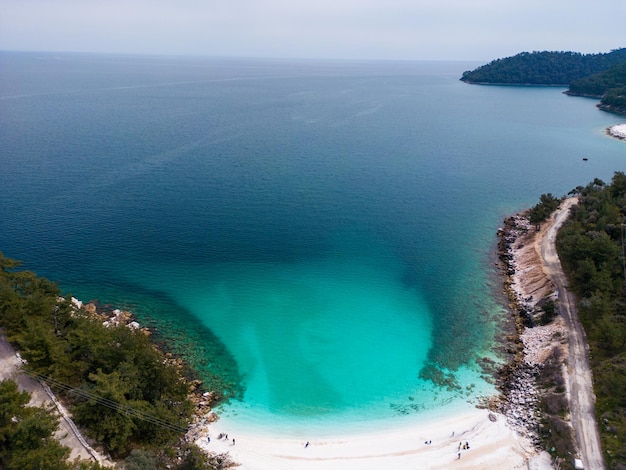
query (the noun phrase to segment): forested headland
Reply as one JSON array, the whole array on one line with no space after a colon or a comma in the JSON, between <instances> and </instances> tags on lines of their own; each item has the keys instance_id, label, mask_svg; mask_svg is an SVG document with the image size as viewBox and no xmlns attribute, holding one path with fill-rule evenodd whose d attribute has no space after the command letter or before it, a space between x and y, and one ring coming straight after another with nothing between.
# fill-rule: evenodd
<instances>
[{"instance_id":1,"label":"forested headland","mask_svg":"<svg viewBox=\"0 0 626 470\"><path fill-rule=\"evenodd\" d=\"M597 178L586 186L576 188L573 192L579 194L579 203L572 208L571 215L558 234L556 243L562 265L568 277L569 287L577 296L579 315L587 336L596 398L596 416L606 460L610 469L626 468L626 265L624 257L624 244L626 216L626 174L617 171L609 185Z\"/></svg>"},{"instance_id":2,"label":"forested headland","mask_svg":"<svg viewBox=\"0 0 626 470\"><path fill-rule=\"evenodd\" d=\"M511 57L496 59L471 71L464 72L460 80L472 84L544 85L557 86L568 86L567 95L586 96L601 99L600 108L612 112L626 114L626 48L619 48L608 53L586 54L575 52L536 51L532 52L523 52Z\"/></svg>"},{"instance_id":3,"label":"forested headland","mask_svg":"<svg viewBox=\"0 0 626 470\"><path fill-rule=\"evenodd\" d=\"M88 437L116 460L124 462L124 468L143 469L202 469L221 468L229 462L224 456L206 456L195 446L185 442L184 437L195 409L191 396L192 388L197 385L185 364L160 350L143 330L128 328L125 324L107 325L97 313L75 305L70 296L62 297L58 285L29 271L19 270L19 263L0 254L0 325L3 334L20 353L25 362L22 368L31 376L43 379L69 408L75 422ZM3 380L0 384L0 468L12 469L33 468L98 468L97 464L65 462L70 451L53 442L51 435L56 427L57 418L51 410L26 407L28 395L18 392L15 382Z\"/></svg>"}]
</instances>

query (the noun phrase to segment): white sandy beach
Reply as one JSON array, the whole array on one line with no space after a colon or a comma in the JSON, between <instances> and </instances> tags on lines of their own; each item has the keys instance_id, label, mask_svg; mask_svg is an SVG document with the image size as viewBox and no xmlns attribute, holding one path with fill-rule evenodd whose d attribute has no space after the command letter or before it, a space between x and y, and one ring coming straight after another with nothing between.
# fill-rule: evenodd
<instances>
[{"instance_id":1,"label":"white sandy beach","mask_svg":"<svg viewBox=\"0 0 626 470\"><path fill-rule=\"evenodd\" d=\"M608 134L619 139L626 140L626 124L620 124L609 127L607 130Z\"/></svg>"},{"instance_id":2,"label":"white sandy beach","mask_svg":"<svg viewBox=\"0 0 626 470\"><path fill-rule=\"evenodd\" d=\"M381 429L377 432L312 439L306 448L306 440L298 439L264 437L257 434L233 433L227 429L222 429L219 421L210 425L207 436L206 431L195 441L199 446L209 451L219 453L228 452L233 460L241 464L238 468L247 470L306 469L340 470L357 469L487 469L501 470L551 468L548 455L539 456L528 441L506 425L506 417L493 413L496 422L489 420L490 411L477 409L470 406L465 414L445 418L433 423L418 422L412 426L393 429ZM459 442L469 443L470 449L459 449ZM229 433L228 439L218 439L219 433Z\"/></svg>"}]
</instances>

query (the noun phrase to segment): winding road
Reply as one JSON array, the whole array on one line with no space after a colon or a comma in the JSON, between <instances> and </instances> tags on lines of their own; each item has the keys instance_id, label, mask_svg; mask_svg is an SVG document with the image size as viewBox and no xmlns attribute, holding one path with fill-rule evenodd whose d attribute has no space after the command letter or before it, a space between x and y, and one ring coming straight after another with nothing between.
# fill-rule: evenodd
<instances>
[{"instance_id":1,"label":"winding road","mask_svg":"<svg viewBox=\"0 0 626 470\"><path fill-rule=\"evenodd\" d=\"M567 290L567 279L562 269L555 245L556 235L559 229L568 217L570 208L577 202L577 198L568 198L562 204L554 216L554 221L543 238L541 246L541 254L546 272L556 287L559 300L559 311L565 322L569 332L569 353L567 369L568 373L568 385L570 396L570 406L572 423L585 469L590 470L601 470L606 468L604 463L594 409L595 397L592 384L592 374L589 366L588 353L588 347L584 330L580 322L576 308L576 300L573 294Z\"/></svg>"}]
</instances>

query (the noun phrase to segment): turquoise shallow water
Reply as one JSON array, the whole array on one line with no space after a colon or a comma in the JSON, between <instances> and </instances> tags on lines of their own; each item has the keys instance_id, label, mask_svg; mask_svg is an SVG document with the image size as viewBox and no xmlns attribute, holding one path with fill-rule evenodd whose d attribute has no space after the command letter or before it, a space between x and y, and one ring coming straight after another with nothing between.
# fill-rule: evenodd
<instances>
[{"instance_id":1,"label":"turquoise shallow water","mask_svg":"<svg viewBox=\"0 0 626 470\"><path fill-rule=\"evenodd\" d=\"M294 263L223 263L187 274L188 266L171 265L150 268L149 272L168 270L174 278L188 278L184 284L158 286L190 311L195 312L204 324L219 336L235 357L245 378L247 402L255 403L269 413L314 418L395 399L413 394L419 383L415 372L425 363L432 341L432 319L426 302L413 290L401 284L402 266L392 255L371 252L369 259L348 250L324 258ZM164 281L147 276L143 279L152 287Z\"/></svg>"},{"instance_id":2,"label":"turquoise shallow water","mask_svg":"<svg viewBox=\"0 0 626 470\"><path fill-rule=\"evenodd\" d=\"M504 216L535 203L542 192L562 194L597 177L609 180L613 171L626 169L626 144L602 135L604 128L621 120L596 109L592 100L566 97L559 88L479 87L460 83L457 77L477 64L450 63L282 61L0 53L0 249L78 296L132 309L143 323L150 325L226 393L238 397L221 411L226 418L250 426L271 426L284 432L332 424L337 429L362 428L371 421L420 417L461 408L492 389L482 378L475 359L492 354L503 314L493 266L496 229ZM426 370L454 380L455 388L441 387L423 377Z\"/></svg>"}]
</instances>

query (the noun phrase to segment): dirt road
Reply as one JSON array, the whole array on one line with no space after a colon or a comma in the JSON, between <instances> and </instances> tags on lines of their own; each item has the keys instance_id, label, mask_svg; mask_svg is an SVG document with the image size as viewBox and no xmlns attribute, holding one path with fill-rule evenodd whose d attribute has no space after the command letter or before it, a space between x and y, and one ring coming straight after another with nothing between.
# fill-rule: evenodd
<instances>
[{"instance_id":1,"label":"dirt road","mask_svg":"<svg viewBox=\"0 0 626 470\"><path fill-rule=\"evenodd\" d=\"M592 384L592 376L588 359L588 349L585 333L579 319L574 295L567 290L567 280L563 272L556 250L555 242L557 232L568 217L570 207L577 202L577 198L570 198L563 203L555 216L554 222L548 230L542 241L541 252L546 272L557 288L559 300L559 311L565 322L569 332L568 383L570 395L570 406L574 430L585 469L590 470L601 470L605 468L595 416L594 406L595 400Z\"/></svg>"}]
</instances>

